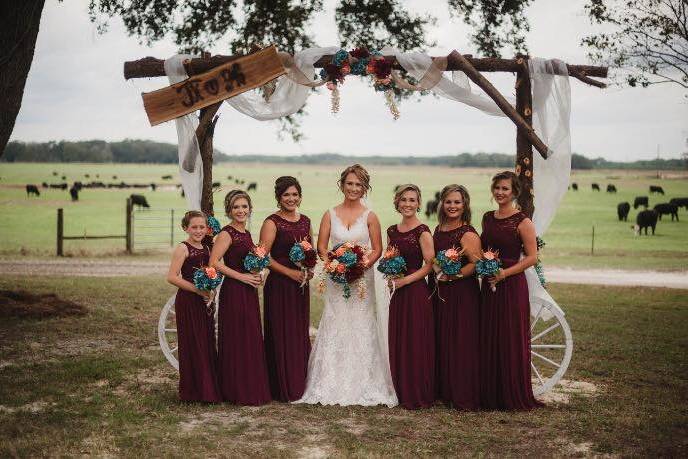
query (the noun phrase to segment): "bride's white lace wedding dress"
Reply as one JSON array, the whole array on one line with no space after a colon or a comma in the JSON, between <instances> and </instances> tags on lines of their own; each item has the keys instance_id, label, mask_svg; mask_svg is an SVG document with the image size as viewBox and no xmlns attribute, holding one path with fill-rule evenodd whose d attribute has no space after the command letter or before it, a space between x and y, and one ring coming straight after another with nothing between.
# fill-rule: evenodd
<instances>
[{"instance_id":1,"label":"bride's white lace wedding dress","mask_svg":"<svg viewBox=\"0 0 688 459\"><path fill-rule=\"evenodd\" d=\"M366 297L361 299L353 286L350 298L344 299L342 287L327 279L327 289L325 295L325 303L314 346L309 359L306 389L302 398L294 403L354 405L366 406L383 404L391 407L398 404L391 378L386 350L381 350L375 306L374 267L365 272ZM338 243L350 241L370 248L370 239L367 224L369 209L365 211L350 228L346 228L334 211L330 208L330 248Z\"/></svg>"}]
</instances>

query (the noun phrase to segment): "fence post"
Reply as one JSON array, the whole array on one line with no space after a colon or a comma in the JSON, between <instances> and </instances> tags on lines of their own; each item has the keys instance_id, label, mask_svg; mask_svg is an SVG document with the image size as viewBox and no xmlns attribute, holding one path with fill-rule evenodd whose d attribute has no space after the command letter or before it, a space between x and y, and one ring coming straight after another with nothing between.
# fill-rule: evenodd
<instances>
[{"instance_id":1,"label":"fence post","mask_svg":"<svg viewBox=\"0 0 688 459\"><path fill-rule=\"evenodd\" d=\"M131 197L129 197L126 201L126 252L130 254L133 252L133 240L132 227L133 207Z\"/></svg>"},{"instance_id":2,"label":"fence post","mask_svg":"<svg viewBox=\"0 0 688 459\"><path fill-rule=\"evenodd\" d=\"M595 227L593 224L592 229L592 233L591 250L591 255L594 255L594 247L595 231Z\"/></svg>"},{"instance_id":3,"label":"fence post","mask_svg":"<svg viewBox=\"0 0 688 459\"><path fill-rule=\"evenodd\" d=\"M170 247L173 247L174 245L174 209L170 209L171 211L170 230Z\"/></svg>"},{"instance_id":4,"label":"fence post","mask_svg":"<svg viewBox=\"0 0 688 459\"><path fill-rule=\"evenodd\" d=\"M64 224L63 217L63 209L58 207L57 212L57 256L63 256L63 240L64 232L63 228Z\"/></svg>"}]
</instances>

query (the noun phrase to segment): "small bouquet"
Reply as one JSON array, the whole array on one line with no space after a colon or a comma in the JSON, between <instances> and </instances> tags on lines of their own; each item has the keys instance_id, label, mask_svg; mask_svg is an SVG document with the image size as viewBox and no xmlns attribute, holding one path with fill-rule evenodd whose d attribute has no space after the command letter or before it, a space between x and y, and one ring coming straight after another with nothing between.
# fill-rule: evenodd
<instances>
[{"instance_id":1,"label":"small bouquet","mask_svg":"<svg viewBox=\"0 0 688 459\"><path fill-rule=\"evenodd\" d=\"M343 295L347 300L351 295L351 284L356 281L360 280L358 283L358 293L361 298L365 298L365 285L362 279L367 261L366 250L360 246L350 242L346 242L335 245L332 250L328 252L327 257L328 261L325 263L324 270L333 282L343 285Z\"/></svg>"},{"instance_id":2,"label":"small bouquet","mask_svg":"<svg viewBox=\"0 0 688 459\"><path fill-rule=\"evenodd\" d=\"M317 255L311 244L305 239L294 244L289 251L289 260L297 266L301 268L302 272L305 274L313 270L317 262ZM305 276L300 286L300 287L304 287L307 282L307 276Z\"/></svg>"},{"instance_id":3,"label":"small bouquet","mask_svg":"<svg viewBox=\"0 0 688 459\"><path fill-rule=\"evenodd\" d=\"M215 268L203 266L196 269L193 276L193 280L194 286L200 290L209 291L211 294L206 304L206 311L208 315L212 315L214 311L211 305L213 300L215 289L222 283L223 275L217 272Z\"/></svg>"},{"instance_id":4,"label":"small bouquet","mask_svg":"<svg viewBox=\"0 0 688 459\"><path fill-rule=\"evenodd\" d=\"M459 274L462 265L460 259L464 252L463 250L459 250L455 247L451 247L444 250L438 251L433 261L433 267L436 273L447 276L453 276Z\"/></svg>"},{"instance_id":5,"label":"small bouquet","mask_svg":"<svg viewBox=\"0 0 688 459\"><path fill-rule=\"evenodd\" d=\"M400 254L398 248L391 246L386 250L377 267L377 270L382 273L387 280L393 295L393 288L394 284L390 280L403 277L406 272L407 268L405 259Z\"/></svg>"},{"instance_id":6,"label":"small bouquet","mask_svg":"<svg viewBox=\"0 0 688 459\"><path fill-rule=\"evenodd\" d=\"M478 276L483 278L488 277L494 277L499 271L501 267L501 263L498 257L499 252L489 249L484 251L480 259L476 262L475 271ZM491 289L494 293L496 290L495 285L491 285Z\"/></svg>"},{"instance_id":7,"label":"small bouquet","mask_svg":"<svg viewBox=\"0 0 688 459\"><path fill-rule=\"evenodd\" d=\"M222 228L219 222L214 216L210 215L207 218L207 235L213 237L220 233L222 229Z\"/></svg>"},{"instance_id":8,"label":"small bouquet","mask_svg":"<svg viewBox=\"0 0 688 459\"><path fill-rule=\"evenodd\" d=\"M256 245L258 246L254 246L244 258L243 263L244 268L248 271L255 274L259 274L269 265L270 261L269 255L264 247L260 245Z\"/></svg>"}]
</instances>

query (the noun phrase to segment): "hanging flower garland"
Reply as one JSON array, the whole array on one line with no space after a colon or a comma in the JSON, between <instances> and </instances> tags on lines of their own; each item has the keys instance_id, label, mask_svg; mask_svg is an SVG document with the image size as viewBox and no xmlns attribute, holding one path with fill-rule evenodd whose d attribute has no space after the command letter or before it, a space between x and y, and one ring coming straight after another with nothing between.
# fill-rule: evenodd
<instances>
[{"instance_id":1,"label":"hanging flower garland","mask_svg":"<svg viewBox=\"0 0 688 459\"><path fill-rule=\"evenodd\" d=\"M370 52L365 47L353 49L349 52L343 49L338 50L333 56L331 62L323 67L320 72L320 77L327 81L326 86L331 92L331 108L333 113L339 112L340 98L338 85L343 83L346 75L373 76L373 85L376 91L384 92L386 103L394 119L398 119L400 115L394 96L394 85L391 73L393 61L384 57L379 51Z\"/></svg>"}]
</instances>

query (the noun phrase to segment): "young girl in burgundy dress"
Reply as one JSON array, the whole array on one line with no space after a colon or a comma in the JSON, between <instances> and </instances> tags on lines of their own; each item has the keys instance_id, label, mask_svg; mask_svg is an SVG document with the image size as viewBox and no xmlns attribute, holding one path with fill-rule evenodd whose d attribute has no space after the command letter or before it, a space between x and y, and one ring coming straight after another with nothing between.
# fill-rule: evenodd
<instances>
[{"instance_id":1,"label":"young girl in burgundy dress","mask_svg":"<svg viewBox=\"0 0 688 459\"><path fill-rule=\"evenodd\" d=\"M401 223L387 228L388 246L396 247L406 262L407 269L404 277L391 280L394 290L389 307L389 356L392 379L400 405L408 409L417 409L431 406L435 399L435 350L433 312L430 298L431 292L425 280L426 276L431 272L434 255L433 240L429 228L417 218L421 203L421 192L417 186L409 184L399 187L394 199L395 208L402 216Z\"/></svg>"},{"instance_id":2,"label":"young girl in burgundy dress","mask_svg":"<svg viewBox=\"0 0 688 459\"><path fill-rule=\"evenodd\" d=\"M209 298L209 293L195 288L193 281L193 276L196 269L209 264L209 248L201 243L207 231L205 214L199 211L188 211L182 219L182 227L188 235L187 239L175 248L166 280L179 288L175 301L175 315L177 330L179 370L179 398L184 401L221 402L217 377L213 311L206 308L206 302Z\"/></svg>"},{"instance_id":3,"label":"young girl in burgundy dress","mask_svg":"<svg viewBox=\"0 0 688 459\"><path fill-rule=\"evenodd\" d=\"M309 336L310 312L310 291L307 281L312 277L312 273L304 272L289 259L289 252L295 243L305 240L312 244L311 222L308 217L298 212L302 197L301 185L295 177L283 176L276 179L274 191L279 210L265 219L260 234L260 239L265 249L271 253L270 274L266 281L264 291L264 319L265 343L271 392L273 399L286 402L297 400L302 397L305 387L309 355L311 348Z\"/></svg>"},{"instance_id":4,"label":"young girl in burgundy dress","mask_svg":"<svg viewBox=\"0 0 688 459\"><path fill-rule=\"evenodd\" d=\"M436 347L436 358L437 398L448 406L465 410L478 410L480 403L479 380L479 336L480 292L478 279L474 275L475 263L481 252L480 239L477 232L471 225L470 197L465 187L453 184L445 186L440 195L438 213L439 224L434 231L433 239L435 252L452 248L463 250L464 254L461 258L462 267L457 275L449 276L440 272L435 276L437 281L432 283L435 288L433 298Z\"/></svg>"},{"instance_id":5,"label":"young girl in burgundy dress","mask_svg":"<svg viewBox=\"0 0 688 459\"><path fill-rule=\"evenodd\" d=\"M483 217L481 240L483 249L498 250L502 268L494 277L483 282L481 294L480 362L481 406L488 409L519 410L531 409L541 405L535 398L532 392L530 358L530 311L528 287L523 271L537 262L536 230L532 221L513 205L520 192L520 184L515 173L506 171L493 176L491 188L493 199L499 206L497 210L485 213ZM490 287L495 285L495 291Z\"/></svg>"},{"instance_id":6,"label":"young girl in burgundy dress","mask_svg":"<svg viewBox=\"0 0 688 459\"><path fill-rule=\"evenodd\" d=\"M250 196L241 190L233 190L228 193L225 199L225 211L231 221L217 236L210 257L211 265L226 276L220 289L218 319L219 382L223 400L239 405L262 405L271 401L261 325L257 287L262 283L261 275L248 272L243 265L244 258L254 246L251 235L245 227L252 208Z\"/></svg>"}]
</instances>

